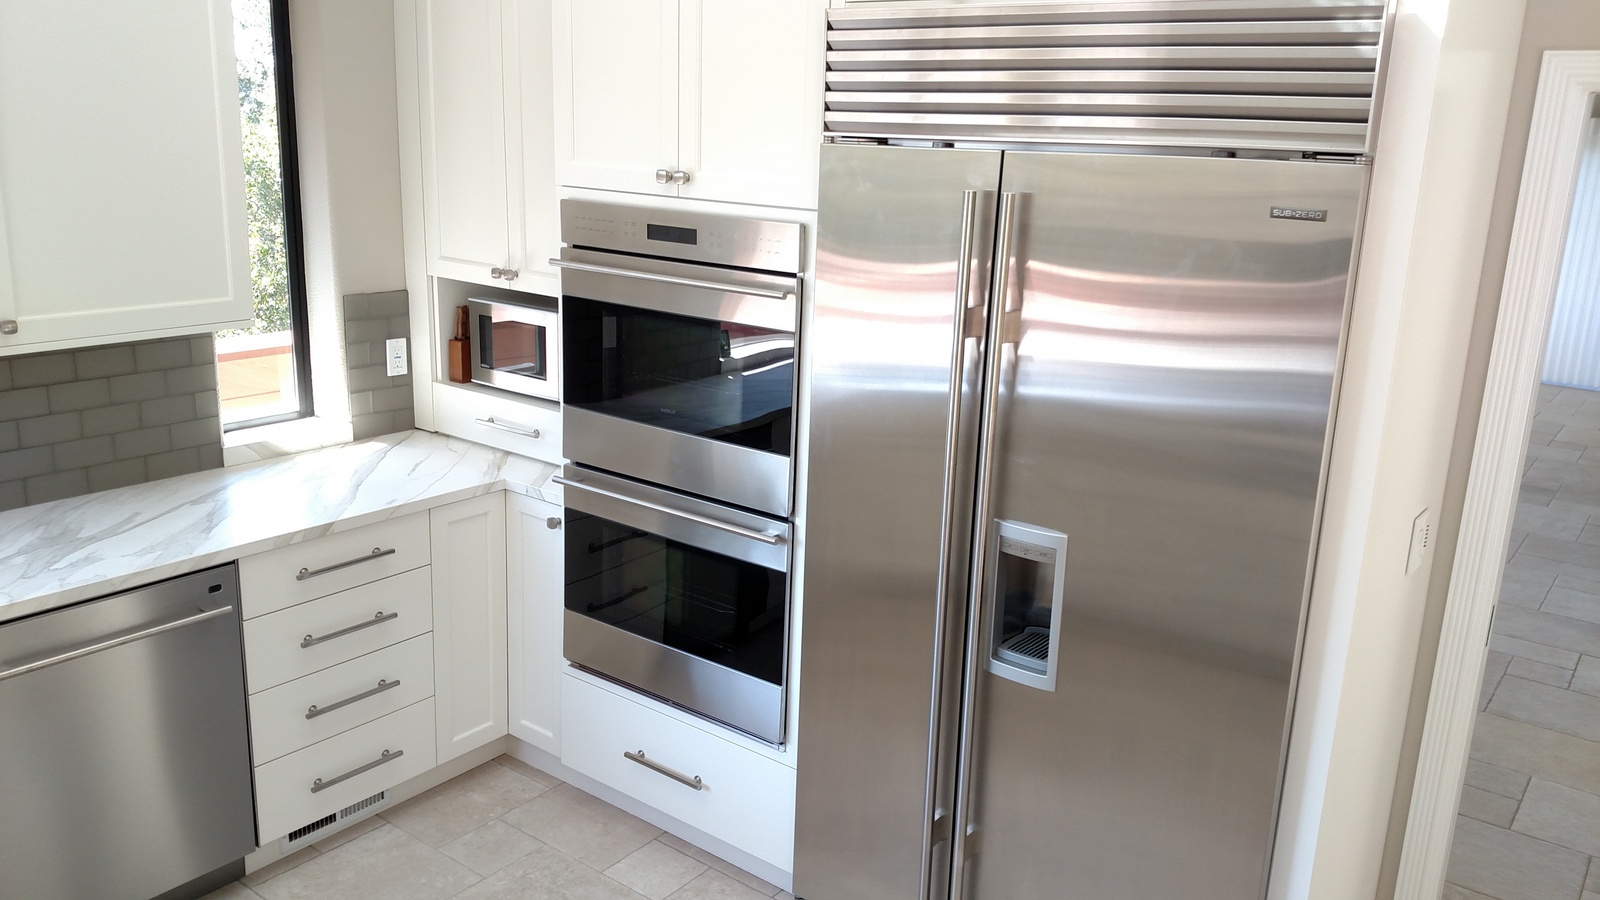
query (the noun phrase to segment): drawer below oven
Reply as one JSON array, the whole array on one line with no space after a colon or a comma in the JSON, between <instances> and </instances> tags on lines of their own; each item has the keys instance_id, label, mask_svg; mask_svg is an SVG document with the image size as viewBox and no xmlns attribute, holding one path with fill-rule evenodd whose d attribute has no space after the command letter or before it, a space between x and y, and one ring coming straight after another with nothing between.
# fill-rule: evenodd
<instances>
[{"instance_id":1,"label":"drawer below oven","mask_svg":"<svg viewBox=\"0 0 1600 900\"><path fill-rule=\"evenodd\" d=\"M567 674L562 687L562 763L578 771L782 869L792 871L795 792L795 770L665 714ZM654 763L688 779L700 778L699 790L644 763ZM642 752L644 762L629 758Z\"/></svg>"},{"instance_id":2,"label":"drawer below oven","mask_svg":"<svg viewBox=\"0 0 1600 900\"><path fill-rule=\"evenodd\" d=\"M249 701L253 755L258 766L407 706L433 695L433 647L430 635L424 634L250 696Z\"/></svg>"},{"instance_id":3,"label":"drawer below oven","mask_svg":"<svg viewBox=\"0 0 1600 900\"><path fill-rule=\"evenodd\" d=\"M265 844L433 768L435 757L434 702L430 698L255 768L257 819L260 840Z\"/></svg>"}]
</instances>

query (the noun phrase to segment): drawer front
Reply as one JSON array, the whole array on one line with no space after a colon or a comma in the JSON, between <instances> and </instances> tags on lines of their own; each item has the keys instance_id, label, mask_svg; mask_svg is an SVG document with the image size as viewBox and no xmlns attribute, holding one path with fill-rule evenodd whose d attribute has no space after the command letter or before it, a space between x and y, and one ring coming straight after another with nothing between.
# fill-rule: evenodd
<instances>
[{"instance_id":1,"label":"drawer front","mask_svg":"<svg viewBox=\"0 0 1600 900\"><path fill-rule=\"evenodd\" d=\"M239 564L242 614L246 620L429 564L429 542L428 515L423 512L321 537L240 559Z\"/></svg>"},{"instance_id":2,"label":"drawer front","mask_svg":"<svg viewBox=\"0 0 1600 900\"><path fill-rule=\"evenodd\" d=\"M424 567L244 622L245 659L248 689L254 694L432 630L431 568ZM312 646L301 646L308 637Z\"/></svg>"},{"instance_id":3,"label":"drawer front","mask_svg":"<svg viewBox=\"0 0 1600 900\"><path fill-rule=\"evenodd\" d=\"M255 777L259 839L266 843L429 770L434 766L434 712L432 699L427 699L256 768ZM313 793L318 778L327 786Z\"/></svg>"},{"instance_id":4,"label":"drawer front","mask_svg":"<svg viewBox=\"0 0 1600 900\"><path fill-rule=\"evenodd\" d=\"M257 766L416 703L433 695L432 640L426 635L421 635L253 695L249 699L253 757Z\"/></svg>"},{"instance_id":5,"label":"drawer front","mask_svg":"<svg viewBox=\"0 0 1600 900\"><path fill-rule=\"evenodd\" d=\"M447 384L434 384L434 416L437 431L532 458L559 465L563 462L560 406L551 402Z\"/></svg>"},{"instance_id":6,"label":"drawer front","mask_svg":"<svg viewBox=\"0 0 1600 900\"><path fill-rule=\"evenodd\" d=\"M697 728L662 714L649 707L568 675L563 678L562 709L562 763L784 870L792 871L795 792L795 770ZM690 778L700 776L703 789L698 791L623 755L643 750L645 758Z\"/></svg>"}]
</instances>

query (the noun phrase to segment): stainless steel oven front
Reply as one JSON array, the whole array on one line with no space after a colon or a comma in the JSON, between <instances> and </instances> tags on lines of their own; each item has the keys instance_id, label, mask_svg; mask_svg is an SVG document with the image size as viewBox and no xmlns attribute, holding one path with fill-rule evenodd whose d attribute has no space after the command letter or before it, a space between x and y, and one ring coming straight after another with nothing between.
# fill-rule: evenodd
<instances>
[{"instance_id":1,"label":"stainless steel oven front","mask_svg":"<svg viewBox=\"0 0 1600 900\"><path fill-rule=\"evenodd\" d=\"M568 458L587 465L786 518L791 510L801 249L801 225L567 200L562 204L564 251L553 263L563 269L564 448Z\"/></svg>"},{"instance_id":2,"label":"stainless steel oven front","mask_svg":"<svg viewBox=\"0 0 1600 900\"><path fill-rule=\"evenodd\" d=\"M569 662L775 744L783 742L789 620L791 536L789 523L571 465L556 480L565 486L564 653Z\"/></svg>"}]
</instances>

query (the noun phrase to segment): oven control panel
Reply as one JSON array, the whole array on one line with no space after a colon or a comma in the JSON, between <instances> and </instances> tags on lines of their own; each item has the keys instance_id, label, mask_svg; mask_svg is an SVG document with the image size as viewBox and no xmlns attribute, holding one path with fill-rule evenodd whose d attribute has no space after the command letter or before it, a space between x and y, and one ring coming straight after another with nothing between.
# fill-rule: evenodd
<instances>
[{"instance_id":1,"label":"oven control panel","mask_svg":"<svg viewBox=\"0 0 1600 900\"><path fill-rule=\"evenodd\" d=\"M630 253L794 274L800 273L803 254L803 226L797 223L724 216L567 199L561 202L561 235L567 246Z\"/></svg>"}]
</instances>

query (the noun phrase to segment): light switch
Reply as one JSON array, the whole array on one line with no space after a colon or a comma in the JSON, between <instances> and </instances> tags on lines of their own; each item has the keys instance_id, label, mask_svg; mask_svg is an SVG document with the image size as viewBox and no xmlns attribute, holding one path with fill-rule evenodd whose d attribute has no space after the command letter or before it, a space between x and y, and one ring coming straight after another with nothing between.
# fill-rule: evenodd
<instances>
[{"instance_id":1,"label":"light switch","mask_svg":"<svg viewBox=\"0 0 1600 900\"><path fill-rule=\"evenodd\" d=\"M406 338L387 339L386 344L387 376L400 376L408 374L407 343Z\"/></svg>"}]
</instances>

